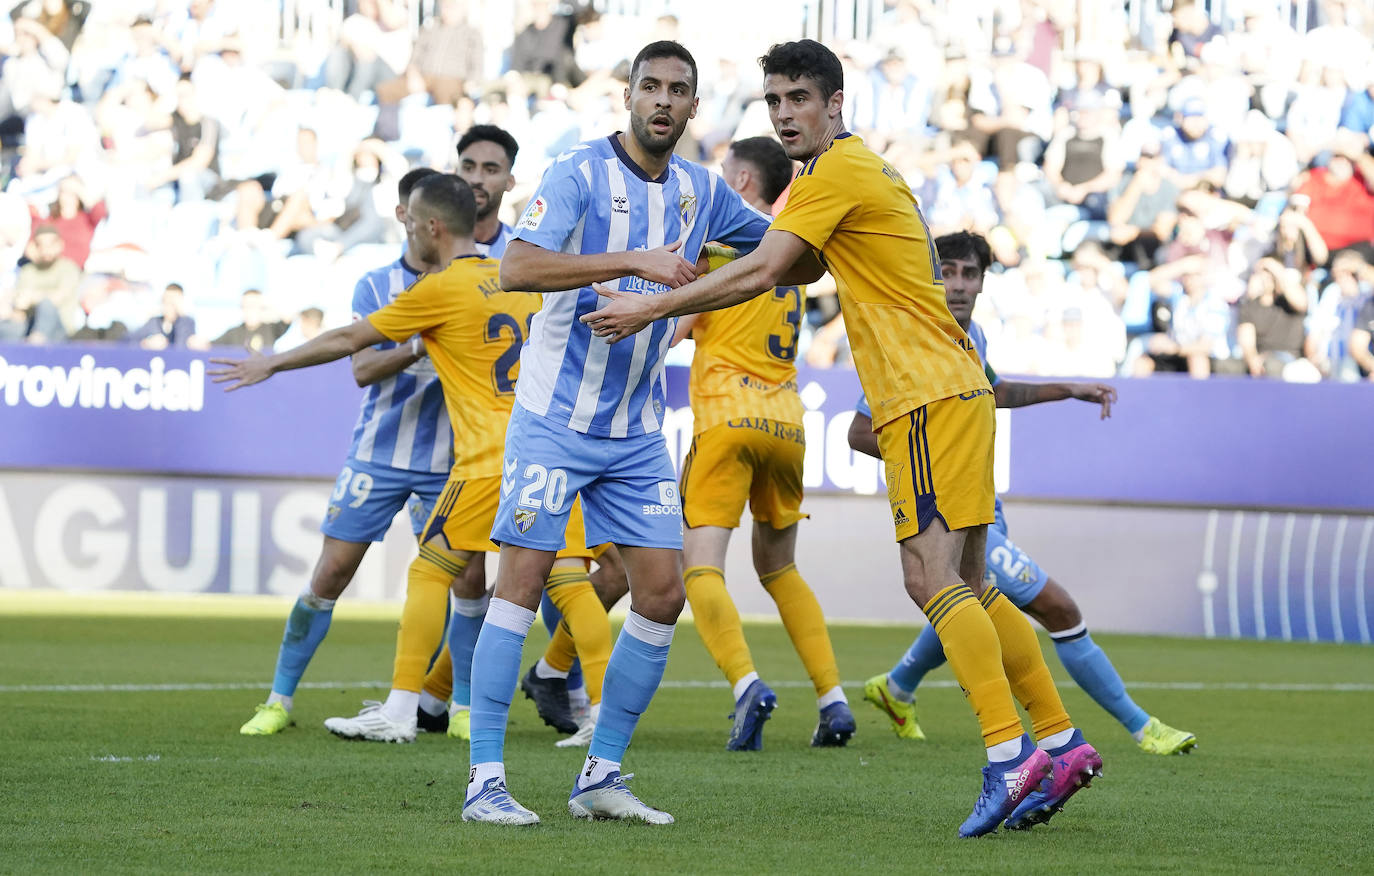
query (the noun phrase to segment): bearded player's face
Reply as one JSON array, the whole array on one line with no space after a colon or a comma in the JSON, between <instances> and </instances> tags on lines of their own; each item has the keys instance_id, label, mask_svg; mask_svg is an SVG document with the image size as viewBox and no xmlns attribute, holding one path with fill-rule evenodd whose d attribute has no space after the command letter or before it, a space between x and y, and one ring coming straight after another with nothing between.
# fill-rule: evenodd
<instances>
[{"instance_id":1,"label":"bearded player's face","mask_svg":"<svg viewBox=\"0 0 1374 876\"><path fill-rule=\"evenodd\" d=\"M626 107L630 112L631 132L645 153L660 155L671 152L684 132L688 121L695 116L697 107L696 86L691 68L685 61L674 56L647 60L641 63L632 84L625 92Z\"/></svg>"}]
</instances>

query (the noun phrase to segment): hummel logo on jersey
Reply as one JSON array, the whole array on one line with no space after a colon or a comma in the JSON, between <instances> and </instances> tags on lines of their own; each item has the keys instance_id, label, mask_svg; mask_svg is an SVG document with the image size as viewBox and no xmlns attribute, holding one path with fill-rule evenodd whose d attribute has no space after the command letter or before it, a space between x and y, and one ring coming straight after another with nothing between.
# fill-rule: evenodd
<instances>
[{"instance_id":1,"label":"hummel logo on jersey","mask_svg":"<svg viewBox=\"0 0 1374 876\"><path fill-rule=\"evenodd\" d=\"M518 465L518 460L511 459L504 462L504 475L501 482L502 495L507 495L514 489L515 483L515 472Z\"/></svg>"},{"instance_id":2,"label":"hummel logo on jersey","mask_svg":"<svg viewBox=\"0 0 1374 876\"><path fill-rule=\"evenodd\" d=\"M628 197L623 195L617 195L612 197L612 208L614 213L629 214Z\"/></svg>"},{"instance_id":3,"label":"hummel logo on jersey","mask_svg":"<svg viewBox=\"0 0 1374 876\"><path fill-rule=\"evenodd\" d=\"M900 526L909 522L908 518L905 514L899 507L893 515L894 525Z\"/></svg>"}]
</instances>

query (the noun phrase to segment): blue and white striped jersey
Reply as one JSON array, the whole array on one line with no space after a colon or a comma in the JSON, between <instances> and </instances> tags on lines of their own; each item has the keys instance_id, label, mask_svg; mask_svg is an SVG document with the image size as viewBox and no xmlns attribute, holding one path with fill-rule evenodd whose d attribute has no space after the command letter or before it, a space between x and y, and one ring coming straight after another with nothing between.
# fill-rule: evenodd
<instances>
[{"instance_id":1,"label":"blue and white striped jersey","mask_svg":"<svg viewBox=\"0 0 1374 876\"><path fill-rule=\"evenodd\" d=\"M586 254L652 249L674 241L682 242L677 254L694 263L706 241L720 241L747 252L757 247L771 220L748 205L719 176L674 155L664 174L650 180L625 152L616 135L578 145L554 160L516 228L515 237L551 251ZM665 405L663 362L677 320L656 321L629 340L610 346L578 319L599 307L597 295L589 286L547 295L523 349L516 399L526 410L583 433L600 437L629 437L659 430ZM606 284L622 290L654 295L668 290L666 286L627 276Z\"/></svg>"},{"instance_id":2,"label":"blue and white striped jersey","mask_svg":"<svg viewBox=\"0 0 1374 876\"><path fill-rule=\"evenodd\" d=\"M512 228L504 223L500 223L499 228L495 236L489 240L475 240L478 252L482 255L498 259L502 257L509 241L513 236L514 232Z\"/></svg>"},{"instance_id":3,"label":"blue and white striped jersey","mask_svg":"<svg viewBox=\"0 0 1374 876\"><path fill-rule=\"evenodd\" d=\"M452 467L452 434L441 387L431 360L426 356L393 376L367 387L353 435L350 456L360 461L402 470L431 473L447 473ZM415 282L419 275L402 259L364 275L355 288L352 305L354 320L362 319L388 304ZM381 351L398 345L388 341L375 346Z\"/></svg>"}]
</instances>

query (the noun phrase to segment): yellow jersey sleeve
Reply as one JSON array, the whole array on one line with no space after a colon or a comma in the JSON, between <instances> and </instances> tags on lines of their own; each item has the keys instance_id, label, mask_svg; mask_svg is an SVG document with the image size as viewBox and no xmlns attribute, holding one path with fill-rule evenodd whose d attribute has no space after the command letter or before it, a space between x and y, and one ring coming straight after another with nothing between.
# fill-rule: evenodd
<instances>
[{"instance_id":1,"label":"yellow jersey sleeve","mask_svg":"<svg viewBox=\"0 0 1374 876\"><path fill-rule=\"evenodd\" d=\"M852 187L832 185L827 177L815 178L818 163L829 154L823 153L806 164L793 181L786 204L781 214L774 219L770 229L787 231L801 238L814 249L823 253L826 244L832 235L859 206L858 191Z\"/></svg>"},{"instance_id":2,"label":"yellow jersey sleeve","mask_svg":"<svg viewBox=\"0 0 1374 876\"><path fill-rule=\"evenodd\" d=\"M989 388L974 346L949 312L932 239L912 193L900 174L856 136L845 134L805 166L793 185L789 200L771 227L796 234L817 249L835 279L855 365L878 427L929 402Z\"/></svg>"},{"instance_id":3,"label":"yellow jersey sleeve","mask_svg":"<svg viewBox=\"0 0 1374 876\"><path fill-rule=\"evenodd\" d=\"M690 377L690 396L696 434L735 418L760 418L800 424L803 410L797 391L795 359L804 299L803 287L782 285L732 307L702 314L692 330L696 345ZM706 252L710 270L715 270L739 256L735 250L708 245Z\"/></svg>"},{"instance_id":4,"label":"yellow jersey sleeve","mask_svg":"<svg viewBox=\"0 0 1374 876\"><path fill-rule=\"evenodd\" d=\"M445 271L423 275L394 300L366 317L375 329L392 341L399 342L443 324L451 318L453 311L452 296L445 295Z\"/></svg>"}]
</instances>

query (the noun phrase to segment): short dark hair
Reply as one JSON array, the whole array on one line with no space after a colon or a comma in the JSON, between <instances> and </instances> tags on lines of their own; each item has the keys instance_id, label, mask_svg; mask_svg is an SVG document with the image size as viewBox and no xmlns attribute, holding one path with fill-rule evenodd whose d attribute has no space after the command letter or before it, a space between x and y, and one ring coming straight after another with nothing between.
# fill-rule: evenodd
<instances>
[{"instance_id":1,"label":"short dark hair","mask_svg":"<svg viewBox=\"0 0 1374 876\"><path fill-rule=\"evenodd\" d=\"M780 143L772 137L758 136L736 141L730 145L729 150L738 160L748 162L756 168L760 177L763 198L771 204L776 202L792 180L794 168L793 164Z\"/></svg>"},{"instance_id":2,"label":"short dark hair","mask_svg":"<svg viewBox=\"0 0 1374 876\"><path fill-rule=\"evenodd\" d=\"M630 69L629 84L632 88L640 75L641 66L649 61L665 58L676 58L686 63L691 71L693 95L696 93L698 81L698 69L694 58L684 46L674 40L662 40L649 43L643 47L633 60Z\"/></svg>"},{"instance_id":3,"label":"short dark hair","mask_svg":"<svg viewBox=\"0 0 1374 876\"><path fill-rule=\"evenodd\" d=\"M437 173L425 177L416 184L412 194L418 194L423 205L434 213L451 233L457 236L470 235L474 229L476 213L475 197L469 185L455 174Z\"/></svg>"},{"instance_id":4,"label":"short dark hair","mask_svg":"<svg viewBox=\"0 0 1374 876\"><path fill-rule=\"evenodd\" d=\"M176 282L170 282L166 284L164 291L169 291L174 290L180 294L184 294L184 289L182 285Z\"/></svg>"},{"instance_id":5,"label":"short dark hair","mask_svg":"<svg viewBox=\"0 0 1374 876\"><path fill-rule=\"evenodd\" d=\"M399 199L402 204L407 202L412 191L421 180L438 173L436 170L426 167L418 167L409 171L402 176L398 183L398 193Z\"/></svg>"},{"instance_id":6,"label":"short dark hair","mask_svg":"<svg viewBox=\"0 0 1374 876\"><path fill-rule=\"evenodd\" d=\"M822 98L828 100L835 92L844 89L844 73L840 60L829 48L814 40L804 39L799 41L775 44L758 60L764 75L780 75L794 80L804 77L811 79L820 89Z\"/></svg>"},{"instance_id":7,"label":"short dark hair","mask_svg":"<svg viewBox=\"0 0 1374 876\"><path fill-rule=\"evenodd\" d=\"M460 156L471 144L478 142L491 142L501 147L506 153L509 166L513 167L519 147L518 143L512 135L504 129L494 125L484 124L477 124L468 129L459 140L456 149Z\"/></svg>"},{"instance_id":8,"label":"short dark hair","mask_svg":"<svg viewBox=\"0 0 1374 876\"><path fill-rule=\"evenodd\" d=\"M992 264L992 255L989 245L984 237L976 232L959 231L937 237L933 242L941 260L948 259L971 260L976 261L982 271L986 272Z\"/></svg>"}]
</instances>

